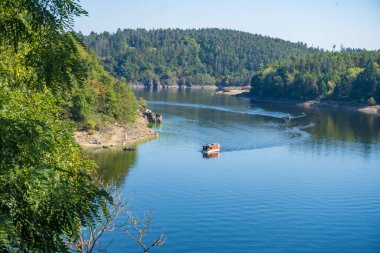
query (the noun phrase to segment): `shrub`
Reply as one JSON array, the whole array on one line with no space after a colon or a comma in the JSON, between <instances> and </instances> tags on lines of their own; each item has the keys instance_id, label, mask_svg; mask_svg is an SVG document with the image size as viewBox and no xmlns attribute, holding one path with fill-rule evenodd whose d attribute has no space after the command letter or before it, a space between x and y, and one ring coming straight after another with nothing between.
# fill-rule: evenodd
<instances>
[{"instance_id":1,"label":"shrub","mask_svg":"<svg viewBox=\"0 0 380 253\"><path fill-rule=\"evenodd\" d=\"M371 105L376 105L377 104L375 99L372 97L370 97L367 101L368 104Z\"/></svg>"}]
</instances>

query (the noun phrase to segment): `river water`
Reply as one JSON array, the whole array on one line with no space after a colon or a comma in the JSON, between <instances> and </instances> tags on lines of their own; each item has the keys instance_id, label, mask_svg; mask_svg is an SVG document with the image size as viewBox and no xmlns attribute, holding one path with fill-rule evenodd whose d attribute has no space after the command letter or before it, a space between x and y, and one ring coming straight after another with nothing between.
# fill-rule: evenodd
<instances>
[{"instance_id":1,"label":"river water","mask_svg":"<svg viewBox=\"0 0 380 253\"><path fill-rule=\"evenodd\" d=\"M330 110L308 110L280 105L270 106L251 102L247 99L215 94L207 90L174 90L135 90L136 96L146 98L150 109L164 116L164 124L152 127L161 135L158 139L139 145L136 151L126 152L115 150L99 151L94 154L105 181L116 184L126 197L135 196L130 208L139 217L149 208L153 213L153 229L146 237L147 243L163 231L167 237L165 245L150 252L380 252L380 117L355 112ZM108 248L108 252L142 252L134 242L121 232L113 232L104 236L101 244L106 245L112 241ZM220 142L222 151L217 158L204 158L200 151L203 143ZM123 213L119 219L126 219Z\"/></svg>"}]
</instances>

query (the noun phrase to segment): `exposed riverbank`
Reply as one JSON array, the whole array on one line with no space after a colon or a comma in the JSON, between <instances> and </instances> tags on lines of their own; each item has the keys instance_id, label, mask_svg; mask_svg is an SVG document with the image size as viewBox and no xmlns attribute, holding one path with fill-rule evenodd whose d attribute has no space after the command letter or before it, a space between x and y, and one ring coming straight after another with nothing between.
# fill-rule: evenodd
<instances>
[{"instance_id":1,"label":"exposed riverbank","mask_svg":"<svg viewBox=\"0 0 380 253\"><path fill-rule=\"evenodd\" d=\"M249 86L235 86L231 87L223 87L214 94L234 95L237 95L247 93L249 92L251 87Z\"/></svg>"},{"instance_id":2,"label":"exposed riverbank","mask_svg":"<svg viewBox=\"0 0 380 253\"><path fill-rule=\"evenodd\" d=\"M306 108L331 108L345 110L352 110L370 114L380 115L380 105L371 105L373 106L363 104L355 103L349 103L336 101L326 100L309 100L305 101L293 99L271 99L267 98L251 97L246 94L240 94L240 96L248 98L255 102L275 104L284 104L292 106L296 106Z\"/></svg>"},{"instance_id":3,"label":"exposed riverbank","mask_svg":"<svg viewBox=\"0 0 380 253\"><path fill-rule=\"evenodd\" d=\"M253 101L262 103L275 104L282 104L292 106L296 106L304 108L332 108L342 110L350 110L357 111L369 114L380 115L380 105L369 105L357 103L352 103L336 101L328 100L309 100L285 99L281 98L277 99L269 98L251 97L249 92L251 87L249 86L241 86L219 87L210 85L198 86L180 86L176 85L170 86L145 86L142 84L135 84L130 86L135 89L164 89L196 89L194 90L203 89L208 89L215 90L214 94L221 95L227 95L247 98Z\"/></svg>"},{"instance_id":4,"label":"exposed riverbank","mask_svg":"<svg viewBox=\"0 0 380 253\"><path fill-rule=\"evenodd\" d=\"M122 147L131 147L139 143L154 139L158 137L158 133L147 127L148 122L145 118L141 116L137 121L133 123L121 124L116 123L105 127L98 130L88 131L76 131L74 134L75 139L82 147L89 148L95 148Z\"/></svg>"},{"instance_id":5,"label":"exposed riverbank","mask_svg":"<svg viewBox=\"0 0 380 253\"><path fill-rule=\"evenodd\" d=\"M236 95L249 92L251 87L249 86L235 86L223 87L219 87L215 85L192 85L188 86L172 85L145 85L141 83L134 83L136 84L131 84L132 89L193 89L197 90L200 89L215 90L215 94Z\"/></svg>"},{"instance_id":6,"label":"exposed riverbank","mask_svg":"<svg viewBox=\"0 0 380 253\"><path fill-rule=\"evenodd\" d=\"M248 98L254 101L262 103L280 104L284 104L292 106L296 106L306 108L332 108L346 110L350 110L359 111L364 113L380 115L380 105L369 105L365 104L344 102L328 100L308 100L286 99L278 98L280 99L265 98L253 97L249 94L251 86L238 86L236 87L224 87L214 93L217 94L229 95Z\"/></svg>"},{"instance_id":7,"label":"exposed riverbank","mask_svg":"<svg viewBox=\"0 0 380 253\"><path fill-rule=\"evenodd\" d=\"M131 83L130 86L134 89L217 89L219 88L215 85L188 85L168 84L149 84L149 85L141 83Z\"/></svg>"}]
</instances>

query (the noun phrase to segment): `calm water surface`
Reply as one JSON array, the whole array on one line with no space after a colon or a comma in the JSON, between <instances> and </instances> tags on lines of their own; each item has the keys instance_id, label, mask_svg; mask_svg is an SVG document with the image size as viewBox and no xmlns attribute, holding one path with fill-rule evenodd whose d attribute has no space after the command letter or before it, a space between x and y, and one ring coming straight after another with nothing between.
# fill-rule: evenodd
<instances>
[{"instance_id":1,"label":"calm water surface","mask_svg":"<svg viewBox=\"0 0 380 253\"><path fill-rule=\"evenodd\" d=\"M105 181L117 184L126 196L134 195L133 212L138 215L147 209L153 210L154 224L152 236L164 230L167 237L166 245L151 252L380 252L380 117L366 115L354 112L326 110L306 110L283 106L270 106L253 103L246 99L219 95L212 95L212 91L196 90L167 90L151 91L137 90L136 94L145 98L150 108L164 115L164 124L154 127L160 134L159 139L140 145L135 152L123 152L111 150L94 153ZM124 233L114 232L103 237L103 245L113 240L107 250L117 252L140 252L139 248ZM223 150L218 158L205 159L200 152L201 145L210 142L219 142ZM291 121L283 118L291 114Z\"/></svg>"}]
</instances>

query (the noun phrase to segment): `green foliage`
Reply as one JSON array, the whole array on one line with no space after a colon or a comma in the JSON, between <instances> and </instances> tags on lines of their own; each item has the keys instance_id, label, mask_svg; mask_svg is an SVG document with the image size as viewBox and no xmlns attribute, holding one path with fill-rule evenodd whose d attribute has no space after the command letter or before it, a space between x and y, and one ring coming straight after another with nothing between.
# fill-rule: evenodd
<instances>
[{"instance_id":1,"label":"green foliage","mask_svg":"<svg viewBox=\"0 0 380 253\"><path fill-rule=\"evenodd\" d=\"M135 30L129 29L119 30L114 35L106 32L100 34L92 33L88 36L81 36L88 49L102 57L104 68L115 76L124 77L128 82L141 83L147 86L162 85L182 85L186 86L197 85L248 85L253 72L259 69L260 65L265 65L274 61L319 52L317 49L307 48L306 44L300 43L293 43L286 41L237 31L222 29L191 29L187 30L173 29L165 29L151 30L139 29Z\"/></svg>"},{"instance_id":2,"label":"green foliage","mask_svg":"<svg viewBox=\"0 0 380 253\"><path fill-rule=\"evenodd\" d=\"M254 75L251 82L252 88L252 95L256 96L276 98L314 99L327 98L337 100L368 102L379 101L380 97L380 51L366 51L347 49L342 52L327 52L295 58L285 61L281 61L274 63L259 71ZM374 100L370 101L371 96Z\"/></svg>"},{"instance_id":3,"label":"green foliage","mask_svg":"<svg viewBox=\"0 0 380 253\"><path fill-rule=\"evenodd\" d=\"M376 101L380 101L380 65L379 67L380 59L380 52L378 52L376 60L372 61L368 61L364 70L353 80L352 85L351 97L358 100L362 101L370 101L374 102ZM374 101L370 99L370 98L374 98Z\"/></svg>"},{"instance_id":4,"label":"green foliage","mask_svg":"<svg viewBox=\"0 0 380 253\"><path fill-rule=\"evenodd\" d=\"M80 127L91 129L100 127L108 122L118 121L125 122L130 122L135 120L137 116L139 105L129 85L122 81L116 79L107 73L101 66L96 56L88 54L81 46L78 46L79 56L79 64L84 70L85 74L85 78L76 82L74 87L70 92L66 94L67 107L70 114L69 117L78 122Z\"/></svg>"},{"instance_id":5,"label":"green foliage","mask_svg":"<svg viewBox=\"0 0 380 253\"><path fill-rule=\"evenodd\" d=\"M70 30L72 25L73 17L85 13L75 1L69 0L43 0L39 1L21 0L2 0L0 4L0 44L2 47L1 54L4 54L3 50L8 52L7 59L15 56L15 61L20 69L25 71L21 72L11 64L6 72L9 85L18 86L23 85L35 89L42 89L47 86L57 93L70 87L74 78L81 79L83 72L77 68L78 64L76 54L76 36L70 32L65 32Z\"/></svg>"},{"instance_id":6,"label":"green foliage","mask_svg":"<svg viewBox=\"0 0 380 253\"><path fill-rule=\"evenodd\" d=\"M79 236L81 227L91 225L98 217L99 208L105 210L107 203L112 203L112 198L94 182L93 175L95 164L86 157L73 137L74 123L66 118L73 119L78 122L86 122L93 127L107 120L132 121L136 115L138 107L137 102L130 89L125 83L114 79L103 70L95 57L87 54L74 34L70 32L74 16L86 13L74 0L1 0L0 5L0 171L0 252L63 252L67 251L64 239L74 240Z\"/></svg>"},{"instance_id":7,"label":"green foliage","mask_svg":"<svg viewBox=\"0 0 380 253\"><path fill-rule=\"evenodd\" d=\"M126 83L116 80L103 70L96 57L86 52L75 34L65 31L71 29L72 17L86 12L74 1L53 0L33 1L19 0L15 1L5 0L0 3L0 27L4 28L0 33L1 44L0 57L0 78L13 88L28 89L40 91L47 87L52 90L56 97L60 99L63 107L66 111L66 116L78 122L80 126L86 125L90 128L97 127L112 121L132 121L137 117L138 104L131 90ZM15 20L22 23L23 27L8 25L8 21L12 23Z\"/></svg>"},{"instance_id":8,"label":"green foliage","mask_svg":"<svg viewBox=\"0 0 380 253\"><path fill-rule=\"evenodd\" d=\"M85 158L78 145L72 137L73 125L67 121L58 118L60 109L56 105L56 99L48 90L32 93L16 89L11 89L5 86L0 86L0 130L2 134L0 138L0 190L1 194L0 203L1 217L7 221L8 229L15 231L16 237L7 238L9 244L1 244L0 248L6 247L14 249L20 249L37 250L49 252L64 250L63 235L67 237L76 237L79 232L79 225L85 225L90 223L95 219L99 205L104 205L107 195L90 180L90 175L96 166Z\"/></svg>"},{"instance_id":9,"label":"green foliage","mask_svg":"<svg viewBox=\"0 0 380 253\"><path fill-rule=\"evenodd\" d=\"M0 44L14 46L16 51L20 42L30 42L35 40L35 33L40 33L47 29L50 35L56 34L66 30L71 30L73 23L73 18L88 13L82 9L77 0L2 0L0 3Z\"/></svg>"},{"instance_id":10,"label":"green foliage","mask_svg":"<svg viewBox=\"0 0 380 253\"><path fill-rule=\"evenodd\" d=\"M370 97L367 101L368 104L371 105L376 105L376 100L372 97Z\"/></svg>"},{"instance_id":11,"label":"green foliage","mask_svg":"<svg viewBox=\"0 0 380 253\"><path fill-rule=\"evenodd\" d=\"M144 111L147 107L147 105L146 100L142 97L141 96L138 100L138 101L140 108L144 109Z\"/></svg>"}]
</instances>

